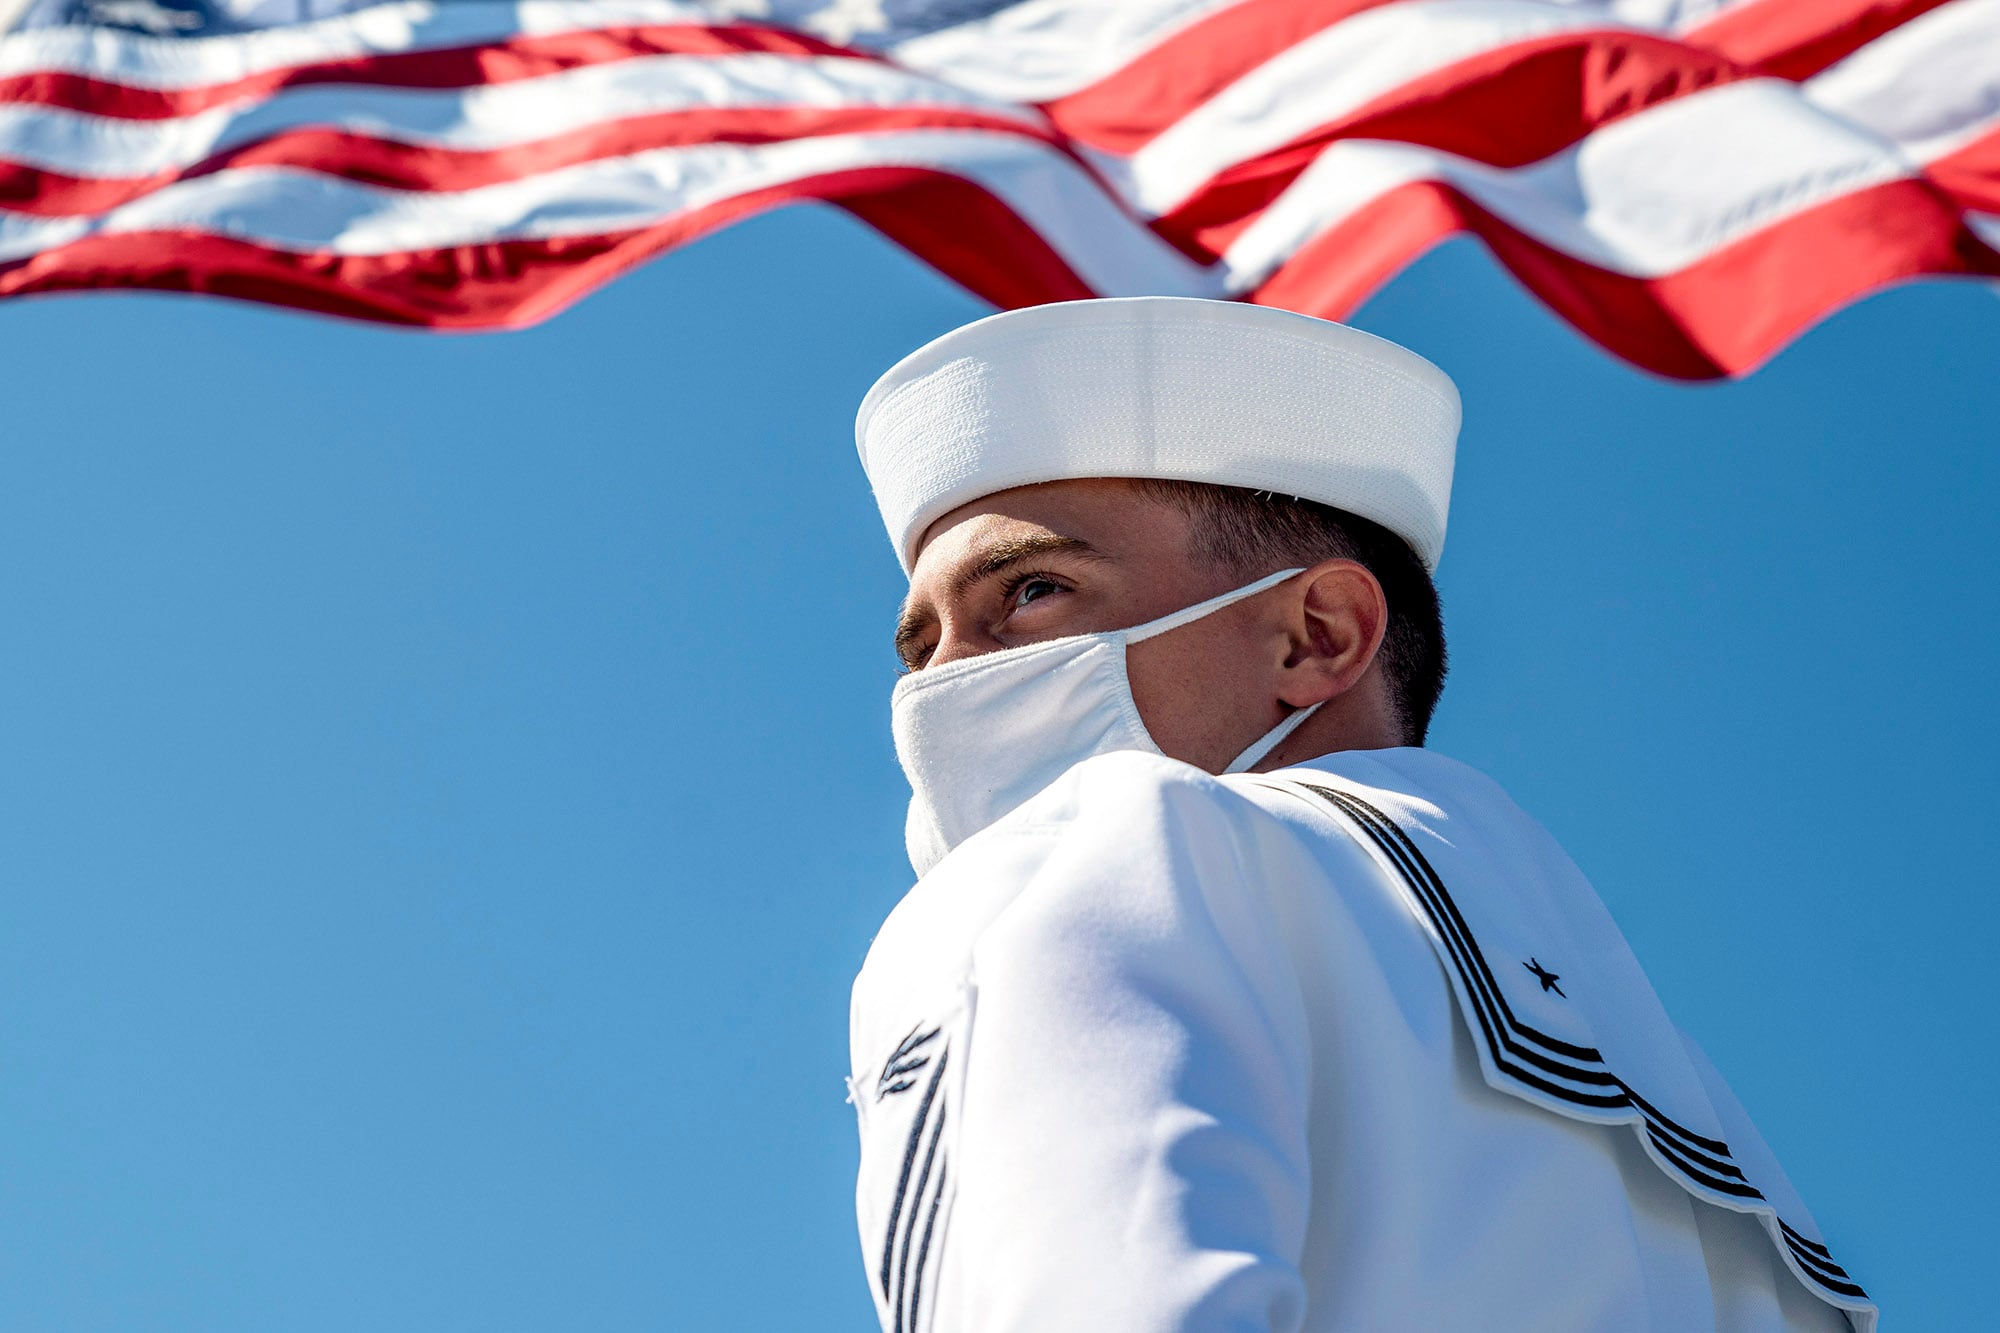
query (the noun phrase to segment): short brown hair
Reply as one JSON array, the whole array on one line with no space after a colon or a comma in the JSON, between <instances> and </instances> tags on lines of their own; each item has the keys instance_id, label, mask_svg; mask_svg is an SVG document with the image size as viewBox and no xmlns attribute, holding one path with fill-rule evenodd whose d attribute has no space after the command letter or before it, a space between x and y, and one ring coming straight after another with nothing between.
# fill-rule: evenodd
<instances>
[{"instance_id":1,"label":"short brown hair","mask_svg":"<svg viewBox=\"0 0 2000 1333\"><path fill-rule=\"evenodd\" d=\"M1405 745L1422 745L1445 682L1448 660L1439 598L1429 573L1407 542L1377 523L1325 504L1267 492L1212 484L1142 479L1141 492L1178 508L1196 520L1195 554L1247 579L1284 567L1333 559L1351 559L1370 571L1382 588L1389 613L1380 656Z\"/></svg>"}]
</instances>

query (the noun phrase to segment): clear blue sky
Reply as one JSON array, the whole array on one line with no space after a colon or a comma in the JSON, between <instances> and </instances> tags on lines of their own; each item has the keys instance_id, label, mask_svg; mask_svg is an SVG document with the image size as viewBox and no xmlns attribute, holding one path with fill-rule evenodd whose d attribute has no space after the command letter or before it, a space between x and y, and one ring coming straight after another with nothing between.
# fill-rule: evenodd
<instances>
[{"instance_id":1,"label":"clear blue sky","mask_svg":"<svg viewBox=\"0 0 2000 1333\"><path fill-rule=\"evenodd\" d=\"M982 309L839 214L771 214L655 263L540 329L507 336L419 336L186 298L94 297L0 304L7 387L0 514L0 1328L68 1333L408 1333L687 1330L859 1333L873 1325L850 1216L855 1131L843 1098L847 986L875 927L906 886L901 783L887 739L888 631L901 582L851 450L851 409L881 368ZM1675 1015L1734 1081L1845 1263L1876 1291L1894 1331L1988 1326L1995 1094L1995 576L2000 560L2000 298L1968 284L1891 291L1835 318L1745 384L1693 388L1650 380L1581 344L1463 242L1419 263L1357 320L1436 359L1460 381L1469 413L1442 581L1455 664L1433 744L1492 773L1551 826L1597 883Z\"/></svg>"}]
</instances>

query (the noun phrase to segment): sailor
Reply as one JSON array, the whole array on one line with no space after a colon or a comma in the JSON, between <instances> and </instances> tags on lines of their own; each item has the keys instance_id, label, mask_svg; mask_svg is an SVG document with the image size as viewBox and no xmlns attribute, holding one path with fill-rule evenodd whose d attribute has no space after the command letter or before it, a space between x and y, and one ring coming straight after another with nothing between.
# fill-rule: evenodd
<instances>
[{"instance_id":1,"label":"sailor","mask_svg":"<svg viewBox=\"0 0 2000 1333\"><path fill-rule=\"evenodd\" d=\"M1056 304L1000 314L949 333L896 364L865 398L856 427L862 460L910 586L895 638L907 670L892 698L895 748L913 789L906 839L919 879L879 932L853 990L850 1090L863 1135L857 1207L868 1277L886 1333L1291 1333L1296 1330L1861 1330L1876 1319L1722 1078L1671 1022L1591 886L1548 834L1483 775L1422 746L1446 664L1433 572L1442 547L1461 404L1447 376L1407 350L1338 324L1245 304L1146 297Z\"/></svg>"}]
</instances>

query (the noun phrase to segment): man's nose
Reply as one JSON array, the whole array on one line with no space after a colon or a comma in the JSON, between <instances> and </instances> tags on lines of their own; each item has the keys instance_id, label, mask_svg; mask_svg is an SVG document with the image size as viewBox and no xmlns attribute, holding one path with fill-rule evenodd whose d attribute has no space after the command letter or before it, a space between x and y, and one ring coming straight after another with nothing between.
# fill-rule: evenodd
<instances>
[{"instance_id":1,"label":"man's nose","mask_svg":"<svg viewBox=\"0 0 2000 1333\"><path fill-rule=\"evenodd\" d=\"M955 621L947 617L945 621L936 647L925 664L927 668L945 665L950 662L983 655L998 650L1002 645L980 627Z\"/></svg>"}]
</instances>

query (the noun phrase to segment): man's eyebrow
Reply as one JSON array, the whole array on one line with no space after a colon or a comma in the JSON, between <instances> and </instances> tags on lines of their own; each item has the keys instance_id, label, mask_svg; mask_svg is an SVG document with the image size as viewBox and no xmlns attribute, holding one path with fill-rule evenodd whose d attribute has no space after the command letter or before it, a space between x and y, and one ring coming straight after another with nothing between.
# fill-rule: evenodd
<instances>
[{"instance_id":1,"label":"man's eyebrow","mask_svg":"<svg viewBox=\"0 0 2000 1333\"><path fill-rule=\"evenodd\" d=\"M1092 544L1080 538L1047 533L1000 540L988 549L978 561L954 575L948 588L952 599L962 596L978 583L1004 571L1021 562L1053 554L1061 554L1100 559L1101 553Z\"/></svg>"},{"instance_id":2,"label":"man's eyebrow","mask_svg":"<svg viewBox=\"0 0 2000 1333\"><path fill-rule=\"evenodd\" d=\"M954 574L948 586L948 598L956 600L977 584L1025 561L1053 554L1062 554L1090 559L1102 558L1102 554L1094 545L1080 538L1048 534L1036 534L999 540L985 551L979 560ZM927 610L919 610L906 602L899 615L894 642L899 656L907 663L912 659L914 643L935 620L935 615Z\"/></svg>"}]
</instances>

